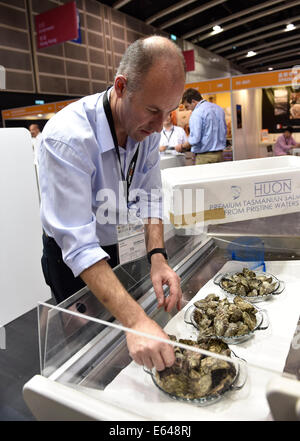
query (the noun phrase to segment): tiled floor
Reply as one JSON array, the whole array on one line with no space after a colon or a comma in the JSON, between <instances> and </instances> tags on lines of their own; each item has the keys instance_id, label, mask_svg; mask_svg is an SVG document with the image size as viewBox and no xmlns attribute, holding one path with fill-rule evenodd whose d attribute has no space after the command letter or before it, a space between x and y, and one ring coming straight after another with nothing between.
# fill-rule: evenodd
<instances>
[{"instance_id":1,"label":"tiled floor","mask_svg":"<svg viewBox=\"0 0 300 441\"><path fill-rule=\"evenodd\" d=\"M37 314L36 308L5 326L6 334L6 350L0 350L0 421L26 421L35 420L23 399L22 394L23 385L32 377L40 372L39 365L38 333Z\"/></svg>"}]
</instances>

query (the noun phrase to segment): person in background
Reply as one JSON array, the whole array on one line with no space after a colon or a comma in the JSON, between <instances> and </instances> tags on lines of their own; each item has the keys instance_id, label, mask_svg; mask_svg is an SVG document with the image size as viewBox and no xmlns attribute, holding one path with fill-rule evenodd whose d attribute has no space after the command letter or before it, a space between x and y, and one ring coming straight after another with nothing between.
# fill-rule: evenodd
<instances>
[{"instance_id":1,"label":"person in background","mask_svg":"<svg viewBox=\"0 0 300 441\"><path fill-rule=\"evenodd\" d=\"M273 152L274 156L281 156L289 154L291 149L300 147L300 146L299 142L298 145L292 135L292 127L287 127L284 131L284 133L278 137L276 142L273 148Z\"/></svg>"},{"instance_id":2,"label":"person in background","mask_svg":"<svg viewBox=\"0 0 300 441\"><path fill-rule=\"evenodd\" d=\"M161 132L160 145L159 150L162 152L169 150L173 150L177 147L187 142L187 136L183 128L180 127L173 124L172 119L172 115L170 112L167 116L163 123L163 129Z\"/></svg>"},{"instance_id":3,"label":"person in background","mask_svg":"<svg viewBox=\"0 0 300 441\"><path fill-rule=\"evenodd\" d=\"M174 308L181 309L182 294L179 277L168 264L164 243L159 146L160 133L166 116L178 107L184 89L185 79L185 64L183 55L178 46L165 37L153 36L137 40L128 47L121 60L112 86L104 92L88 96L68 105L50 119L44 128L40 156L41 217L44 231L42 265L46 282L50 285L57 301L62 301L86 285L107 310L126 328L164 339L170 339L155 321L150 318L136 300L129 294L112 269L118 262L118 245L121 239L119 234L120 228L125 234L132 210L139 224L144 224L147 257L151 266L150 275L159 306L169 312ZM134 361L151 369L162 370L174 364L175 356L172 346L155 339L151 340L133 332L127 332L126 336L129 353ZM169 296L164 295L163 285L169 286ZM114 263L109 262L110 257L114 259Z\"/></svg>"},{"instance_id":4,"label":"person in background","mask_svg":"<svg viewBox=\"0 0 300 441\"><path fill-rule=\"evenodd\" d=\"M34 123L34 124L29 125L29 130L31 134L33 148L34 154L34 163L38 169L39 163L39 154L40 146L42 138L42 133L41 135L40 129L38 124Z\"/></svg>"},{"instance_id":5,"label":"person in background","mask_svg":"<svg viewBox=\"0 0 300 441\"><path fill-rule=\"evenodd\" d=\"M189 122L190 134L186 143L176 148L177 152L183 152L190 149L194 155L194 163L197 165L219 162L223 160L223 151L226 146L226 139L227 129L224 110L216 104L205 101L196 89L190 88L184 92L182 99L182 103L187 110L191 110L192 112Z\"/></svg>"}]
</instances>

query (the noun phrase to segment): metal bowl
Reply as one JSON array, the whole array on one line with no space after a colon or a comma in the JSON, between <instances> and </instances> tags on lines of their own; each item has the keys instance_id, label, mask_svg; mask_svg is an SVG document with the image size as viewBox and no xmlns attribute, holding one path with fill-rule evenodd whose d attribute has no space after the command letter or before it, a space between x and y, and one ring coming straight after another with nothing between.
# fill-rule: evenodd
<instances>
[{"instance_id":1,"label":"metal bowl","mask_svg":"<svg viewBox=\"0 0 300 441\"><path fill-rule=\"evenodd\" d=\"M225 293L227 297L233 298L236 296L242 297L241 298L246 301L252 303L262 302L282 293L285 287L285 283L279 280L272 274L264 272L252 271L258 276L262 276L271 277L273 282L276 282L276 287L273 291L269 293L264 295L252 296L245 296L238 294L234 294L229 291L222 285L222 281L223 281L232 276L240 272L241 271L230 271L232 272L221 273L217 274L213 281L217 285L221 288L221 290Z\"/></svg>"},{"instance_id":2,"label":"metal bowl","mask_svg":"<svg viewBox=\"0 0 300 441\"><path fill-rule=\"evenodd\" d=\"M248 333L238 336L234 336L228 337L215 335L209 336L212 338L218 338L224 342L228 344L237 344L245 341L253 337L255 331L268 329L269 323L269 319L266 310L255 307L257 311L256 314L256 326L253 331L249 331ZM192 324L195 328L199 330L199 337L202 337L201 332L197 323L194 317L196 308L193 304L185 311L184 320L187 324Z\"/></svg>"},{"instance_id":3,"label":"metal bowl","mask_svg":"<svg viewBox=\"0 0 300 441\"><path fill-rule=\"evenodd\" d=\"M159 390L170 398L178 401L188 403L195 404L199 406L205 406L216 403L218 401L227 393L230 391L237 391L241 389L245 384L247 379L247 369L245 360L240 358L231 350L231 354L234 364L234 357L240 361L237 363L235 363L235 373L234 377L232 381L228 386L217 393L207 395L203 397L196 398L194 399L186 398L172 394L163 389L161 385L157 381L156 375L157 373L155 368L150 370L144 366L144 371L151 376L152 380L154 384Z\"/></svg>"}]
</instances>

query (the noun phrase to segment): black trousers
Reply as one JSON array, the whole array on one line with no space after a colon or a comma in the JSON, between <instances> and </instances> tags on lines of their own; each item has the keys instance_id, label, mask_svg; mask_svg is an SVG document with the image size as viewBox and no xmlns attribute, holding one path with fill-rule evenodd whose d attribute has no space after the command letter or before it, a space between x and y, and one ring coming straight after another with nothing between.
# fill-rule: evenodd
<instances>
[{"instance_id":1,"label":"black trousers","mask_svg":"<svg viewBox=\"0 0 300 441\"><path fill-rule=\"evenodd\" d=\"M84 281L79 276L75 278L71 270L63 261L61 249L56 243L54 239L43 234L43 254L41 259L42 269L46 283L51 289L57 303L60 303L85 286ZM117 245L111 245L102 247L110 256L108 262L112 268L119 264Z\"/></svg>"}]
</instances>

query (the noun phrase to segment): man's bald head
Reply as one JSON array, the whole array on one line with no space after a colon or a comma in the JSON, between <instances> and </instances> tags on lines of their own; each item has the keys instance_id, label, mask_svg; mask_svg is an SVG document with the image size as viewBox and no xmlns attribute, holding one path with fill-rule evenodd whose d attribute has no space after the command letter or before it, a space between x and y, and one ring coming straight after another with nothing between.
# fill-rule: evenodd
<instances>
[{"instance_id":1,"label":"man's bald head","mask_svg":"<svg viewBox=\"0 0 300 441\"><path fill-rule=\"evenodd\" d=\"M162 75L168 75L170 81L175 82L185 77L185 61L182 53L179 47L167 38L155 35L137 40L128 47L120 63L116 76L123 75L127 80L127 89L130 94L134 92L142 87L142 81L145 75L152 69L157 67Z\"/></svg>"},{"instance_id":2,"label":"man's bald head","mask_svg":"<svg viewBox=\"0 0 300 441\"><path fill-rule=\"evenodd\" d=\"M35 138L40 132L40 130L38 124L32 124L30 125L29 126L29 130L30 132L32 137Z\"/></svg>"}]
</instances>

